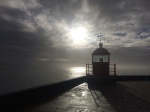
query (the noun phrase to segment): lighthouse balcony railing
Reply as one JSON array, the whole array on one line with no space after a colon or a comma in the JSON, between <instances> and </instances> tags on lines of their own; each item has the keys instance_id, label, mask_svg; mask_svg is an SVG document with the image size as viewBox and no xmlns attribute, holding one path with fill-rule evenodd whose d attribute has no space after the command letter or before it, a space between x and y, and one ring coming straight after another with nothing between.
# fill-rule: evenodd
<instances>
[{"instance_id":1,"label":"lighthouse balcony railing","mask_svg":"<svg viewBox=\"0 0 150 112\"><path fill-rule=\"evenodd\" d=\"M116 64L110 64L109 67L109 75L112 76L116 76ZM86 64L86 75L93 75L93 65L91 64Z\"/></svg>"},{"instance_id":2,"label":"lighthouse balcony railing","mask_svg":"<svg viewBox=\"0 0 150 112\"><path fill-rule=\"evenodd\" d=\"M109 67L109 75L112 76L112 75L116 76L116 64L110 64Z\"/></svg>"},{"instance_id":3,"label":"lighthouse balcony railing","mask_svg":"<svg viewBox=\"0 0 150 112\"><path fill-rule=\"evenodd\" d=\"M93 68L92 70L93 66L92 64L86 64L86 75L93 75Z\"/></svg>"}]
</instances>

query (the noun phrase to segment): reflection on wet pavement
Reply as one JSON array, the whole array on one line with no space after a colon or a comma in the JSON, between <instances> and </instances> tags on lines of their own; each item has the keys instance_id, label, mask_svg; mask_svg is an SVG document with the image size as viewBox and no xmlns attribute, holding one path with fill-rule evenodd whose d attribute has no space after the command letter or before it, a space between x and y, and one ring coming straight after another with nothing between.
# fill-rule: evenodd
<instances>
[{"instance_id":1,"label":"reflection on wet pavement","mask_svg":"<svg viewBox=\"0 0 150 112\"><path fill-rule=\"evenodd\" d=\"M129 93L127 90L128 87L119 83L115 85L112 85L98 86L96 89L94 85L94 88L86 83L84 83L74 88L53 100L39 106L30 110L29 112L149 112L150 110L150 102L149 102L138 97L132 93Z\"/></svg>"},{"instance_id":2,"label":"reflection on wet pavement","mask_svg":"<svg viewBox=\"0 0 150 112\"><path fill-rule=\"evenodd\" d=\"M91 92L95 92L92 90L88 89L87 83L84 83L63 94L63 95L58 97L52 101L46 103L40 106L29 111L30 112L68 112L66 111L73 112L88 112L93 111L93 112L105 110L109 111L114 112L114 111L110 104L109 103L99 91L95 91L96 92L94 93ZM100 99L97 99L95 103L92 97L100 97ZM96 102L98 102L99 103L97 106ZM96 95L98 96L93 96Z\"/></svg>"}]
</instances>

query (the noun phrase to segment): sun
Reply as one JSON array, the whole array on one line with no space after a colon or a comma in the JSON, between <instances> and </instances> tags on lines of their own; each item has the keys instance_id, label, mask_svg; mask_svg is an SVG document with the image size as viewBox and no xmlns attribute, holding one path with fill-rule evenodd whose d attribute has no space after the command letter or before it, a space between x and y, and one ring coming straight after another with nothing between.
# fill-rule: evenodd
<instances>
[{"instance_id":1,"label":"sun","mask_svg":"<svg viewBox=\"0 0 150 112\"><path fill-rule=\"evenodd\" d=\"M87 29L84 27L79 26L81 27L76 27L71 29L70 32L71 39L75 42L73 43L83 43L85 40L87 36Z\"/></svg>"}]
</instances>

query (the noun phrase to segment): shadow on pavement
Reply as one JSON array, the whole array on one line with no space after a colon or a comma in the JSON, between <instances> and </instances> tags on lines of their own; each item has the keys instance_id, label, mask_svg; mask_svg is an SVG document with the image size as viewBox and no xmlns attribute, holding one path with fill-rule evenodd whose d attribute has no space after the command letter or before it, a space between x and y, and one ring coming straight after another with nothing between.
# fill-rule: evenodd
<instances>
[{"instance_id":1,"label":"shadow on pavement","mask_svg":"<svg viewBox=\"0 0 150 112\"><path fill-rule=\"evenodd\" d=\"M92 96L96 96L96 98L93 98L96 103L97 106L99 106L99 105L96 100L103 100L99 97L101 96L98 96L97 91L101 93L102 93L102 94L114 109L117 112L150 112L150 102L146 100L144 100L138 97L132 93L131 93L127 90L130 88L126 86L121 84L117 83L113 85L107 85L99 86L89 83L88 86L90 90L91 91Z\"/></svg>"},{"instance_id":2,"label":"shadow on pavement","mask_svg":"<svg viewBox=\"0 0 150 112\"><path fill-rule=\"evenodd\" d=\"M26 90L21 91L14 93L6 94L2 96L0 96L0 112L16 112L33 107L40 104L50 100L52 100L54 99L65 92L85 82L86 82L86 76L82 77L81 77L65 81L49 85L41 86L42 87L33 88Z\"/></svg>"}]
</instances>

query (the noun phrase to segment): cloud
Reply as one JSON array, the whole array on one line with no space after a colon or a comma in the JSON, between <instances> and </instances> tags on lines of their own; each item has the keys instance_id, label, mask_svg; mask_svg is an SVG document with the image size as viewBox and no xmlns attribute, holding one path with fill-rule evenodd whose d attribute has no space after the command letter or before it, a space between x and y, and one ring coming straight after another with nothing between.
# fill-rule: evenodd
<instances>
[{"instance_id":1,"label":"cloud","mask_svg":"<svg viewBox=\"0 0 150 112\"><path fill-rule=\"evenodd\" d=\"M124 37L128 34L126 33L116 33L112 34L114 35L122 37Z\"/></svg>"},{"instance_id":2,"label":"cloud","mask_svg":"<svg viewBox=\"0 0 150 112\"><path fill-rule=\"evenodd\" d=\"M19 8L13 7L16 5L10 6L5 6L1 4L0 7L0 14L1 12L0 19L0 25L1 23L0 30L0 45L1 53L0 60L5 62L6 61L14 61L32 60L38 57L44 56L42 54L46 51L45 48L49 49L49 50L53 49L50 47L52 46L50 40L49 43L46 43L48 40L46 36L44 36L45 31L44 30L37 27L36 28L36 24L30 21L30 17L26 11L22 10ZM13 4L15 2L14 0Z\"/></svg>"},{"instance_id":3,"label":"cloud","mask_svg":"<svg viewBox=\"0 0 150 112\"><path fill-rule=\"evenodd\" d=\"M101 0L64 0L66 1L58 0L28 0L24 1L12 0L14 1L9 0L5 1L0 1L0 19L1 23L0 30L0 40L1 46L6 49L1 51L4 53L3 58L5 58L5 54L10 53L14 58L17 53L19 57L27 58L26 57L30 58L31 57L37 59L74 59L78 57L72 52L77 52L76 49L81 49L90 50L92 53L91 49L97 47L98 41L99 40L96 35L91 37L91 35L101 32L102 36L102 41L107 48L118 47L122 48L123 47L132 48L136 47L140 49L149 49L150 21L149 23L150 14L149 5L150 4L148 0L140 1L142 0L115 0L111 1ZM85 44L81 44L75 45L70 37L69 33L70 29L78 26L82 26L87 28L89 37L85 38ZM72 53L76 56L70 55L68 55ZM9 51L15 51L12 53ZM23 55L27 53L27 56ZM23 52L21 56L21 52ZM67 51L70 50L70 52Z\"/></svg>"}]
</instances>

